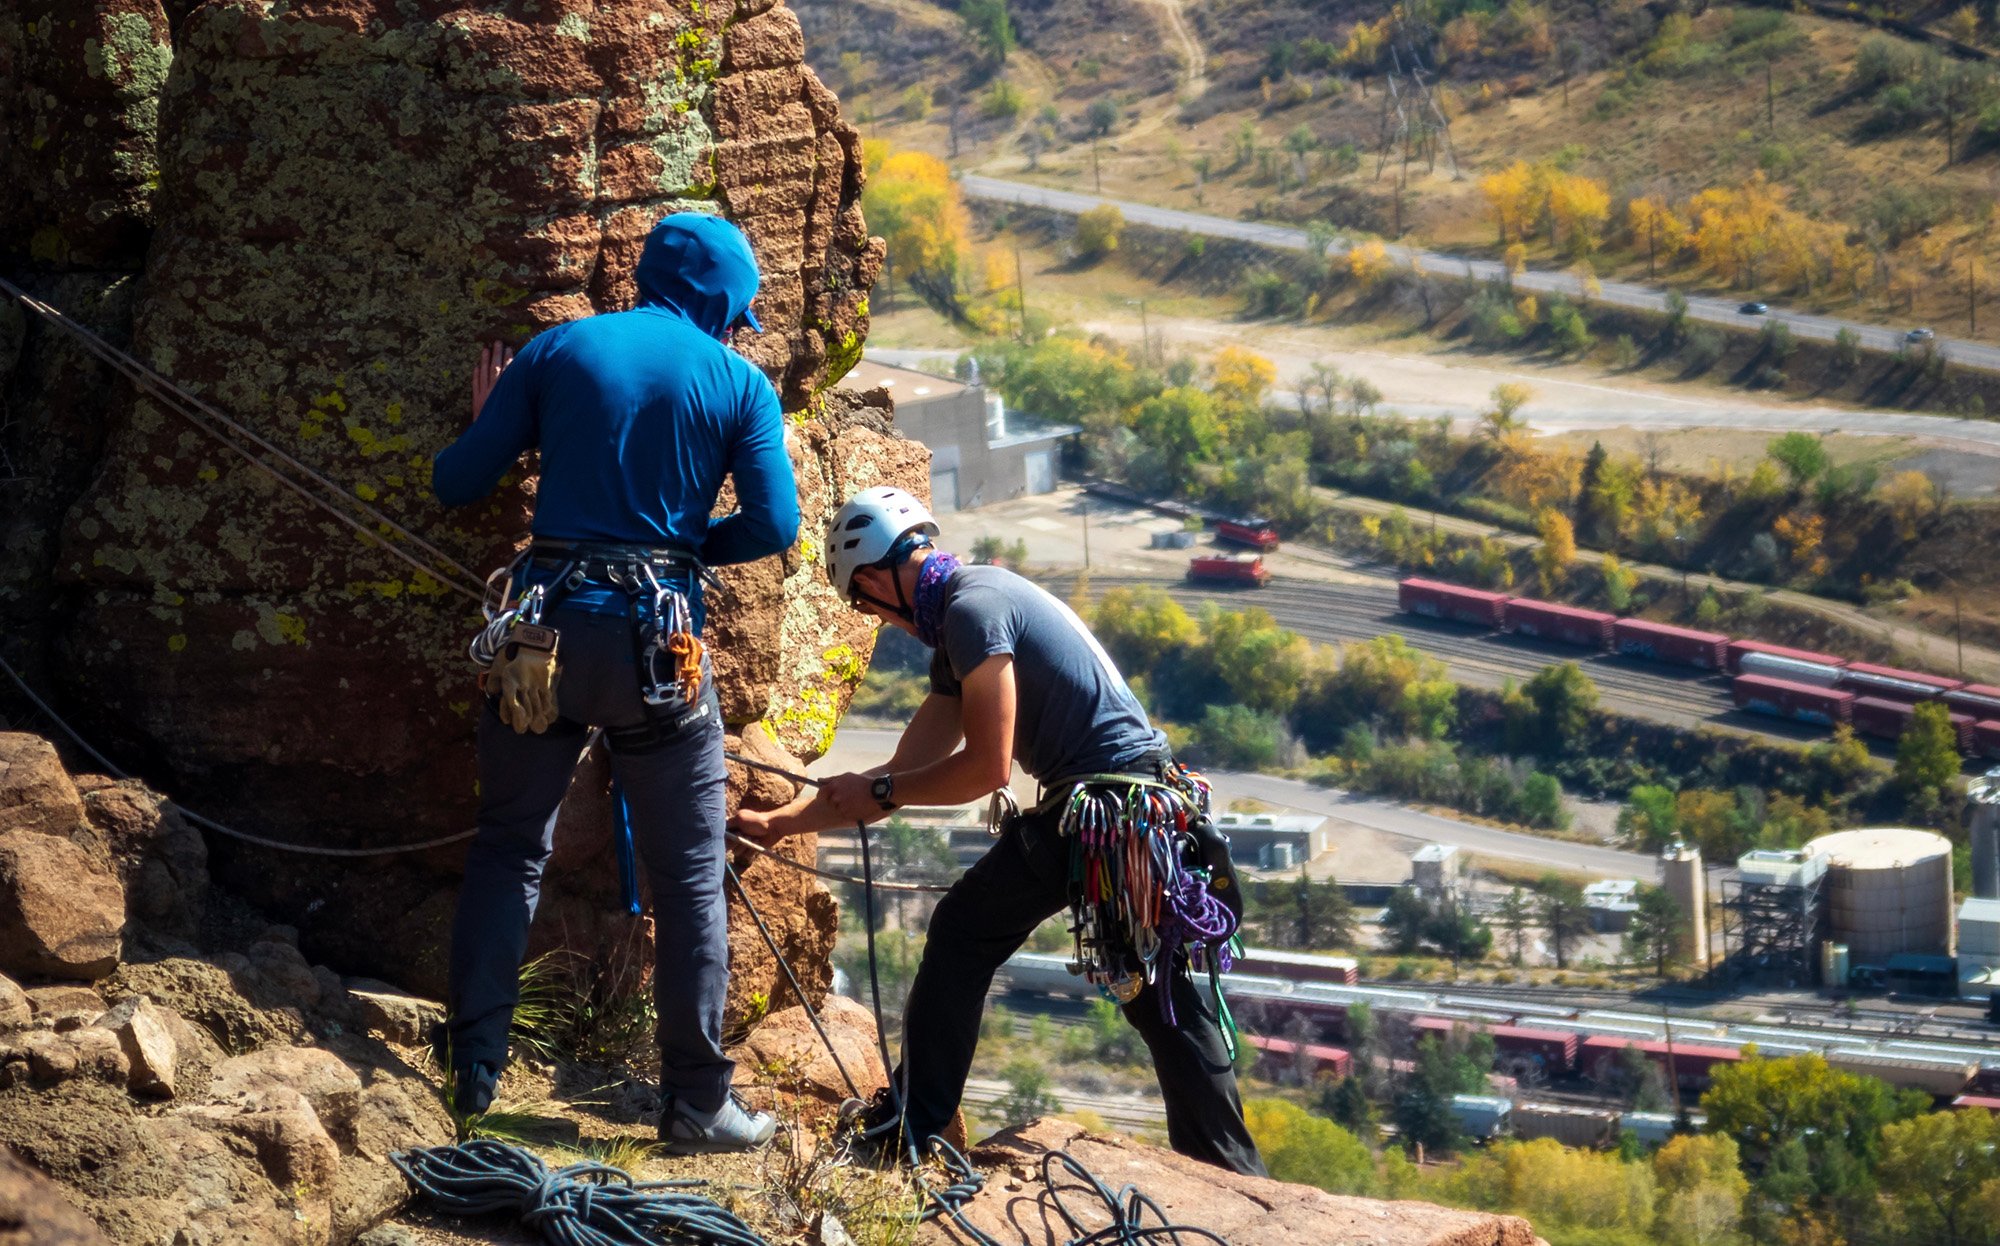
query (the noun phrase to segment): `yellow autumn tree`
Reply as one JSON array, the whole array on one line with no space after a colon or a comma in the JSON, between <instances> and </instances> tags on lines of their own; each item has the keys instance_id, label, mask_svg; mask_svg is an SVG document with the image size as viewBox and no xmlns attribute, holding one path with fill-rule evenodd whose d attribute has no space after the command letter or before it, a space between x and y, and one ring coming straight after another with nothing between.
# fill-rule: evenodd
<instances>
[{"instance_id":1,"label":"yellow autumn tree","mask_svg":"<svg viewBox=\"0 0 2000 1246\"><path fill-rule=\"evenodd\" d=\"M960 190L943 161L922 151L881 153L880 164L869 177L863 197L863 210L871 229L887 240L889 261L895 274L901 276L929 302L942 307L957 306L962 271L971 258L970 221Z\"/></svg>"},{"instance_id":2,"label":"yellow autumn tree","mask_svg":"<svg viewBox=\"0 0 2000 1246\"><path fill-rule=\"evenodd\" d=\"M1384 245L1377 240L1370 240L1350 249L1348 256L1348 264L1351 276L1365 288L1371 288L1388 273L1391 264Z\"/></svg>"},{"instance_id":3,"label":"yellow autumn tree","mask_svg":"<svg viewBox=\"0 0 2000 1246\"><path fill-rule=\"evenodd\" d=\"M1276 367L1272 361L1252 351L1237 346L1226 346L1217 352L1212 362L1212 390L1220 401L1253 409L1260 406L1276 379Z\"/></svg>"},{"instance_id":4,"label":"yellow autumn tree","mask_svg":"<svg viewBox=\"0 0 2000 1246\"><path fill-rule=\"evenodd\" d=\"M1388 17L1377 23L1358 22L1352 29L1341 50L1340 58L1345 65L1364 71L1373 67L1379 59L1387 37Z\"/></svg>"},{"instance_id":5,"label":"yellow autumn tree","mask_svg":"<svg viewBox=\"0 0 2000 1246\"><path fill-rule=\"evenodd\" d=\"M1536 525L1541 541L1534 553L1543 595L1552 595L1562 582L1568 568L1575 558L1576 550L1573 527L1567 516L1552 507L1541 509Z\"/></svg>"},{"instance_id":6,"label":"yellow autumn tree","mask_svg":"<svg viewBox=\"0 0 2000 1246\"><path fill-rule=\"evenodd\" d=\"M1823 573L1827 561L1819 551L1825 535L1824 520L1820 515L1808 512L1797 512L1779 516L1773 525L1773 533L1786 548L1793 567L1815 575Z\"/></svg>"},{"instance_id":7,"label":"yellow autumn tree","mask_svg":"<svg viewBox=\"0 0 2000 1246\"><path fill-rule=\"evenodd\" d=\"M1699 494L1670 476L1639 481L1632 517L1633 536L1645 545L1678 548L1697 537L1704 514Z\"/></svg>"},{"instance_id":8,"label":"yellow autumn tree","mask_svg":"<svg viewBox=\"0 0 2000 1246\"><path fill-rule=\"evenodd\" d=\"M1888 511L1899 538L1906 542L1916 540L1923 519L1932 509L1933 486L1929 477L1917 470L1907 470L1895 474L1879 486L1876 492L1877 499Z\"/></svg>"},{"instance_id":9,"label":"yellow autumn tree","mask_svg":"<svg viewBox=\"0 0 2000 1246\"><path fill-rule=\"evenodd\" d=\"M1610 217L1610 195L1603 183L1581 175L1562 173L1549 177L1547 195L1548 211L1556 231L1573 254L1592 254L1601 246L1604 228Z\"/></svg>"},{"instance_id":10,"label":"yellow autumn tree","mask_svg":"<svg viewBox=\"0 0 2000 1246\"><path fill-rule=\"evenodd\" d=\"M1509 240L1510 231L1521 239L1531 236L1542 211L1545 198L1544 180L1535 168L1522 161L1517 161L1509 167L1481 178L1479 188L1496 220L1499 242L1504 246Z\"/></svg>"},{"instance_id":11,"label":"yellow autumn tree","mask_svg":"<svg viewBox=\"0 0 2000 1246\"><path fill-rule=\"evenodd\" d=\"M1627 231L1635 248L1642 248L1647 252L1650 276L1659 262L1671 263L1688 245L1689 231L1687 222L1674 213L1661 197L1637 197L1628 202L1626 219Z\"/></svg>"}]
</instances>

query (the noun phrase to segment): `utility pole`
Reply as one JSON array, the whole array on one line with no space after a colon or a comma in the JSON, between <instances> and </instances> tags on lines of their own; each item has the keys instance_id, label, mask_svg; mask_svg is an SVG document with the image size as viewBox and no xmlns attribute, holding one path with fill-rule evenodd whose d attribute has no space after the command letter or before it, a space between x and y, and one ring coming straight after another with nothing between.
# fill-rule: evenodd
<instances>
[{"instance_id":1,"label":"utility pole","mask_svg":"<svg viewBox=\"0 0 2000 1246\"><path fill-rule=\"evenodd\" d=\"M1019 247L1017 242L1013 247L1013 253L1016 266L1017 288L1017 301L1019 305L1020 327L1020 338L1023 343L1027 342L1029 335L1023 269Z\"/></svg>"},{"instance_id":2,"label":"utility pole","mask_svg":"<svg viewBox=\"0 0 2000 1246\"><path fill-rule=\"evenodd\" d=\"M1089 517L1090 509L1088 495L1083 495L1081 504L1084 567L1087 572L1091 566Z\"/></svg>"},{"instance_id":3,"label":"utility pole","mask_svg":"<svg viewBox=\"0 0 2000 1246\"><path fill-rule=\"evenodd\" d=\"M1147 316L1145 300L1142 298L1138 300L1138 305L1142 323L1142 362L1151 362L1151 342L1149 324Z\"/></svg>"},{"instance_id":4,"label":"utility pole","mask_svg":"<svg viewBox=\"0 0 2000 1246\"><path fill-rule=\"evenodd\" d=\"M1689 1124L1685 1117L1678 1080L1671 1026L1671 1016L1667 1003L1663 1000L1661 1004L1664 1030L1667 1062L1667 1077L1677 1132Z\"/></svg>"},{"instance_id":5,"label":"utility pole","mask_svg":"<svg viewBox=\"0 0 2000 1246\"><path fill-rule=\"evenodd\" d=\"M1102 191L1098 141L1096 137L1092 137L1091 149L1094 186L1095 193L1101 194Z\"/></svg>"}]
</instances>

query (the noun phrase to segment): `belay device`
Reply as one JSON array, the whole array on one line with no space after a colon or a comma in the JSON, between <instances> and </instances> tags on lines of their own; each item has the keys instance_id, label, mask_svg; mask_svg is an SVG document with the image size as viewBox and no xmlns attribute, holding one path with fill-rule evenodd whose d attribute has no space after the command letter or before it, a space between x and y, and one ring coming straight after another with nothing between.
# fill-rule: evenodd
<instances>
[{"instance_id":1,"label":"belay device","mask_svg":"<svg viewBox=\"0 0 2000 1246\"><path fill-rule=\"evenodd\" d=\"M1207 971L1214 989L1225 1043L1234 1057L1234 1024L1221 991L1220 974L1228 971L1242 913L1240 885L1228 855L1228 842L1209 817L1210 785L1197 773L1175 762L1164 769L1162 782L1121 775L1087 775L1072 785L1058 823L1059 833L1070 843L1070 896L1076 959L1069 968L1097 986L1103 996L1121 1005L1129 1003L1148 985L1157 985L1163 1018L1175 1021L1169 979L1184 951L1190 972Z\"/></svg>"}]
</instances>

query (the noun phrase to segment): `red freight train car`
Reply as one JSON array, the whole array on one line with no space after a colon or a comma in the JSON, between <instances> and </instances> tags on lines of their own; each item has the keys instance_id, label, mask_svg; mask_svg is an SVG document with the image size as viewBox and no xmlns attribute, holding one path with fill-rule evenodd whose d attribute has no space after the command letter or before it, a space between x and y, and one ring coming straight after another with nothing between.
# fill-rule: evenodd
<instances>
[{"instance_id":1,"label":"red freight train car","mask_svg":"<svg viewBox=\"0 0 2000 1246\"><path fill-rule=\"evenodd\" d=\"M1908 670L1865 663L1851 662L1843 669L1838 686L1860 695L1911 703L1922 700L1939 699L1963 686L1963 681Z\"/></svg>"},{"instance_id":2,"label":"red freight train car","mask_svg":"<svg viewBox=\"0 0 2000 1246\"><path fill-rule=\"evenodd\" d=\"M1888 700L1873 696L1857 696L1851 708L1851 720L1856 732L1895 741L1900 738L1913 712L1912 704Z\"/></svg>"},{"instance_id":3,"label":"red freight train car","mask_svg":"<svg viewBox=\"0 0 2000 1246\"><path fill-rule=\"evenodd\" d=\"M1270 572L1264 565L1261 555L1249 554L1219 554L1193 557L1190 562L1186 577L1190 581L1241 585L1255 587L1264 585L1270 579Z\"/></svg>"},{"instance_id":4,"label":"red freight train car","mask_svg":"<svg viewBox=\"0 0 2000 1246\"><path fill-rule=\"evenodd\" d=\"M1404 612L1451 621L1496 628L1502 625L1507 595L1464 587L1412 576L1399 583L1399 606Z\"/></svg>"},{"instance_id":5,"label":"red freight train car","mask_svg":"<svg viewBox=\"0 0 2000 1246\"><path fill-rule=\"evenodd\" d=\"M1967 714L1979 721L2000 720L2000 687L1980 684L1967 684L1962 687L1944 694L1943 699L1954 711Z\"/></svg>"},{"instance_id":6,"label":"red freight train car","mask_svg":"<svg viewBox=\"0 0 2000 1246\"><path fill-rule=\"evenodd\" d=\"M1358 962L1353 958L1250 947L1232 959L1236 974L1272 977L1298 982L1317 982L1338 985L1356 985L1358 981Z\"/></svg>"},{"instance_id":7,"label":"red freight train car","mask_svg":"<svg viewBox=\"0 0 2000 1246\"><path fill-rule=\"evenodd\" d=\"M1353 1069L1351 1053L1341 1048L1318 1044L1300 1044L1290 1040L1246 1034L1245 1040L1260 1053L1257 1063L1259 1074L1273 1080L1286 1080L1290 1077L1303 1075L1307 1080L1323 1076L1338 1079L1348 1076Z\"/></svg>"},{"instance_id":8,"label":"red freight train car","mask_svg":"<svg viewBox=\"0 0 2000 1246\"><path fill-rule=\"evenodd\" d=\"M1614 617L1606 613L1521 598L1511 598L1506 604L1503 628L1512 633L1602 650L1611 646Z\"/></svg>"},{"instance_id":9,"label":"red freight train car","mask_svg":"<svg viewBox=\"0 0 2000 1246\"><path fill-rule=\"evenodd\" d=\"M1502 1068L1517 1069L1530 1067L1547 1077L1565 1077L1575 1070L1579 1048L1579 1035L1572 1031L1551 1030L1497 1023L1477 1023L1434 1017L1420 1017L1411 1022L1413 1032L1420 1038L1428 1033L1447 1038L1456 1027L1474 1028L1492 1037Z\"/></svg>"},{"instance_id":10,"label":"red freight train car","mask_svg":"<svg viewBox=\"0 0 2000 1246\"><path fill-rule=\"evenodd\" d=\"M1725 665L1730 638L1724 635L1636 619L1620 618L1613 625L1614 647L1618 653L1709 670L1720 670Z\"/></svg>"},{"instance_id":11,"label":"red freight train car","mask_svg":"<svg viewBox=\"0 0 2000 1246\"><path fill-rule=\"evenodd\" d=\"M2000 719L1975 722L1972 730L1973 744L1971 751L1974 755L1992 759L2000 759Z\"/></svg>"},{"instance_id":12,"label":"red freight train car","mask_svg":"<svg viewBox=\"0 0 2000 1246\"><path fill-rule=\"evenodd\" d=\"M1854 693L1786 681L1746 675L1736 677L1731 684L1736 705L1745 710L1829 726L1851 721Z\"/></svg>"},{"instance_id":13,"label":"red freight train car","mask_svg":"<svg viewBox=\"0 0 2000 1246\"><path fill-rule=\"evenodd\" d=\"M1731 673L1740 673L1741 657L1747 653L1759 653L1818 664L1840 667L1847 665L1847 660L1828 654L1781 646L1753 640L1739 639L1729 642L1726 648L1728 668Z\"/></svg>"},{"instance_id":14,"label":"red freight train car","mask_svg":"<svg viewBox=\"0 0 2000 1246\"><path fill-rule=\"evenodd\" d=\"M1915 710L1914 705L1865 696L1856 698L1852 708L1852 721L1857 731L1889 740L1899 740ZM1977 750L1976 730L1978 725L1969 714L1952 713L1950 719L1960 750L1969 754Z\"/></svg>"},{"instance_id":15,"label":"red freight train car","mask_svg":"<svg viewBox=\"0 0 2000 1246\"><path fill-rule=\"evenodd\" d=\"M1629 1046L1634 1047L1666 1075L1668 1071L1668 1044L1658 1040L1636 1040L1614 1035L1594 1035L1583 1040L1580 1061L1582 1074L1601 1085L1615 1078L1619 1072L1622 1050ZM1738 1049L1676 1041L1672 1046L1673 1071L1683 1089L1699 1090L1707 1087L1712 1069L1719 1064L1734 1063L1741 1059Z\"/></svg>"},{"instance_id":16,"label":"red freight train car","mask_svg":"<svg viewBox=\"0 0 2000 1246\"><path fill-rule=\"evenodd\" d=\"M1266 518L1245 518L1215 521L1213 526L1217 539L1260 549L1274 549L1280 542L1279 534Z\"/></svg>"}]
</instances>

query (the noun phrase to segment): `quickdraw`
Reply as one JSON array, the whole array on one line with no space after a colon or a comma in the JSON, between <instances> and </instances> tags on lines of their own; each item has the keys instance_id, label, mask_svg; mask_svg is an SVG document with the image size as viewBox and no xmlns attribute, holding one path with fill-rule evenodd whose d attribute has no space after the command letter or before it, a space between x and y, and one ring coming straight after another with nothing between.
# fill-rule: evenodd
<instances>
[{"instance_id":1,"label":"quickdraw","mask_svg":"<svg viewBox=\"0 0 2000 1246\"><path fill-rule=\"evenodd\" d=\"M1199 774L1175 762L1160 782L1127 775L1090 775L1074 781L1063 804L1057 830L1071 845L1070 888L1075 959L1070 968L1098 987L1104 997L1124 1006L1149 985L1157 984L1162 1016L1171 1024L1175 1018L1169 985L1161 980L1175 972L1183 952L1190 971L1207 972L1215 989L1226 1044L1234 1051L1233 1019L1221 995L1219 974L1228 971L1238 923L1235 913L1213 894L1213 879L1198 849L1193 823L1208 816L1211 788Z\"/></svg>"}]
</instances>

